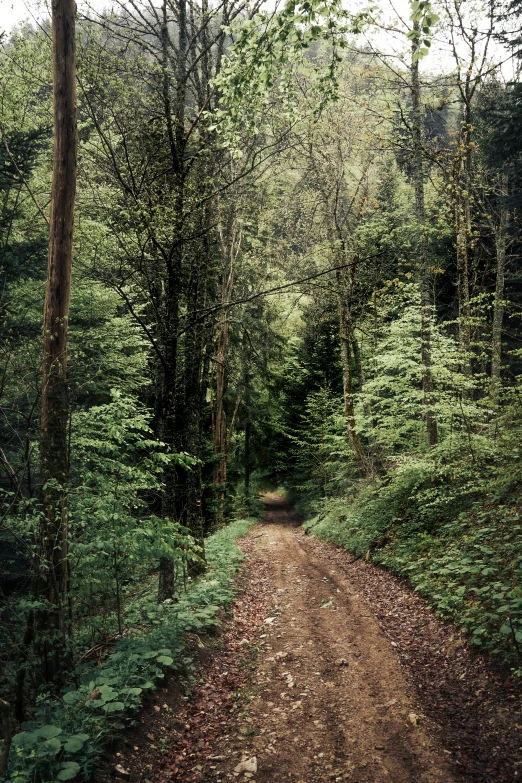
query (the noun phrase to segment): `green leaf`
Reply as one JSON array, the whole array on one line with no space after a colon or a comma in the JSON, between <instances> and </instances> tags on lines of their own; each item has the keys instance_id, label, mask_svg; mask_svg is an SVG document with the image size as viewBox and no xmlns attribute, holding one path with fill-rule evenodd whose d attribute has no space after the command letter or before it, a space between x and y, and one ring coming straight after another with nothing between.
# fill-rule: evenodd
<instances>
[{"instance_id":1,"label":"green leaf","mask_svg":"<svg viewBox=\"0 0 522 783\"><path fill-rule=\"evenodd\" d=\"M103 705L103 708L106 713L110 713L124 710L125 706L124 703L118 701L116 702L110 702Z\"/></svg>"},{"instance_id":2,"label":"green leaf","mask_svg":"<svg viewBox=\"0 0 522 783\"><path fill-rule=\"evenodd\" d=\"M52 752L56 753L61 750L62 744L59 739L55 737L45 741L44 743L44 747Z\"/></svg>"},{"instance_id":3,"label":"green leaf","mask_svg":"<svg viewBox=\"0 0 522 783\"><path fill-rule=\"evenodd\" d=\"M157 661L162 664L166 666L170 666L173 662L173 658L169 656L163 655L159 656L158 655Z\"/></svg>"},{"instance_id":4,"label":"green leaf","mask_svg":"<svg viewBox=\"0 0 522 783\"><path fill-rule=\"evenodd\" d=\"M57 779L61 781L72 780L80 771L80 765L76 762L65 762L57 776Z\"/></svg>"},{"instance_id":5,"label":"green leaf","mask_svg":"<svg viewBox=\"0 0 522 783\"><path fill-rule=\"evenodd\" d=\"M62 733L62 728L54 725L45 725L37 729L35 733L47 739L50 739L55 737Z\"/></svg>"},{"instance_id":6,"label":"green leaf","mask_svg":"<svg viewBox=\"0 0 522 783\"><path fill-rule=\"evenodd\" d=\"M69 738L69 740L65 743L64 747L67 752L76 752L82 748L84 744L84 742L80 737L76 735Z\"/></svg>"},{"instance_id":7,"label":"green leaf","mask_svg":"<svg viewBox=\"0 0 522 783\"><path fill-rule=\"evenodd\" d=\"M500 633L504 635L508 635L511 634L512 630L511 629L507 624L503 624L500 628Z\"/></svg>"},{"instance_id":8,"label":"green leaf","mask_svg":"<svg viewBox=\"0 0 522 783\"><path fill-rule=\"evenodd\" d=\"M36 732L31 732L23 731L14 735L12 740L12 744L16 746L22 746L24 745L29 746L35 744L38 740L38 736Z\"/></svg>"}]
</instances>

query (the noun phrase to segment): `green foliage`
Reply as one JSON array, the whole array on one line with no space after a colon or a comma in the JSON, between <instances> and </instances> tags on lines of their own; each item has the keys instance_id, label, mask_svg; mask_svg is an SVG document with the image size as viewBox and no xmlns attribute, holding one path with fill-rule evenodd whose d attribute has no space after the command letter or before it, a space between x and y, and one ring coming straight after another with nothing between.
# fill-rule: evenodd
<instances>
[{"instance_id":1,"label":"green foliage","mask_svg":"<svg viewBox=\"0 0 522 783\"><path fill-rule=\"evenodd\" d=\"M354 459L346 435L346 424L341 399L334 397L328 388L324 388L308 394L304 411L299 424L299 429L289 437L295 462L295 491L309 498L327 497L338 494L345 485L347 473Z\"/></svg>"},{"instance_id":2,"label":"green foliage","mask_svg":"<svg viewBox=\"0 0 522 783\"><path fill-rule=\"evenodd\" d=\"M432 27L440 20L440 16L434 11L429 0L413 0L410 4L411 12L410 19L418 24L418 29L413 29L407 34L408 39L416 41L417 45L417 49L412 58L414 62L426 56L429 52L431 41Z\"/></svg>"},{"instance_id":3,"label":"green foliage","mask_svg":"<svg viewBox=\"0 0 522 783\"><path fill-rule=\"evenodd\" d=\"M514 445L521 434L518 427L502 440L490 443L490 448L479 461L471 460L464 441L449 462L444 447L423 458L408 457L385 477L357 488L351 500L336 499L323 502L320 513L305 523L310 532L360 555L368 554L376 563L386 566L409 580L414 588L427 598L442 616L449 618L469 633L472 642L509 662L518 675L522 675L522 592L520 587L522 574L522 526L520 522L519 490L522 479L522 467L518 450ZM509 453L511 457L507 473L504 456Z\"/></svg>"},{"instance_id":4,"label":"green foliage","mask_svg":"<svg viewBox=\"0 0 522 783\"><path fill-rule=\"evenodd\" d=\"M179 27L174 4L166 3L166 26L139 0L97 25L84 21L78 40L80 125L79 170L67 371L71 417L68 504L69 592L61 607L70 669L67 688L52 693L42 684L41 641L24 645L24 631L50 602L36 591L40 549L38 442L43 302L52 147L50 41L43 30L16 33L1 49L0 270L1 371L0 484L2 611L0 615L0 695L11 702L17 675L25 675L24 696L32 717L14 739L9 780L38 783L91 776L105 739L126 724L166 669L190 669L182 633L210 628L233 595L232 576L241 558L232 541L249 523L237 522L207 540L208 573L194 583L187 565L201 565L200 526L260 511L258 491L267 479L285 483L311 531L400 573L444 615L468 630L475 644L505 657L519 673L522 638L520 599L520 359L519 198L518 89L492 83L477 125L475 107L481 93L480 56L465 64L458 39L464 29L477 34L464 3L461 31L450 21L460 79L472 78L470 118L452 90L456 80L422 75L421 165L413 156L410 55L390 79L385 60L351 46L351 39L379 10L352 15L336 0L288 0L279 9L252 14L240 1L190 14L187 52L181 52L168 32ZM491 395L492 305L498 302L496 273L501 208L507 204L505 304L501 377ZM415 61L427 55L439 19L428 0L414 0L402 40ZM158 562L174 563L174 599L156 603ZM437 420L438 444L428 444L426 410ZM218 376L225 417L216 428ZM226 484L214 469L224 454L228 457ZM424 182L425 219L419 218L419 179ZM426 234L427 258L419 256L419 234ZM355 422L344 416L353 401ZM434 383L428 389L426 360Z\"/></svg>"},{"instance_id":5,"label":"green foliage","mask_svg":"<svg viewBox=\"0 0 522 783\"><path fill-rule=\"evenodd\" d=\"M357 422L358 430L362 435L372 429L372 436L386 453L398 455L402 452L411 450L413 443L422 450L426 446L424 433L421 346L421 308L418 287L411 283L394 280L387 286L380 302L381 323L372 352L365 351L366 382L362 393L356 395ZM473 449L476 439L478 449L477 427L487 421L487 407L473 399L473 391L479 387L482 379L479 373L472 379L464 377L460 371L460 353L448 323L442 327L433 319L431 325L431 364L434 381L432 408L437 419L441 440L459 437L472 430L474 434L469 448Z\"/></svg>"},{"instance_id":6,"label":"green foliage","mask_svg":"<svg viewBox=\"0 0 522 783\"><path fill-rule=\"evenodd\" d=\"M219 611L233 600L235 593L234 576L243 559L235 540L248 532L254 520L238 520L207 539L206 551L208 568L205 577L192 582L177 602L167 601L158 606L149 594L148 605L154 607L156 623L151 623L149 618L141 617L141 630L135 629L131 635L118 641L114 651L106 656L99 666L85 663L78 666L75 675L79 682L78 686L69 686L57 700L56 695L42 694L31 712L31 718L14 737L6 780L10 783L44 783L71 779L80 773L87 778L92 774L108 737L124 726L138 709L147 693L155 689L157 682L164 678L166 668L182 674L190 671L191 663L183 635L188 632L202 632L217 624Z\"/></svg>"},{"instance_id":7,"label":"green foliage","mask_svg":"<svg viewBox=\"0 0 522 783\"><path fill-rule=\"evenodd\" d=\"M254 16L226 28L226 32L233 38L233 44L226 56L220 73L214 81L222 96L220 107L212 113L213 127L222 137L223 146L237 146L240 139L240 130L246 122L255 133L259 133L259 126L263 120L263 111L273 99L274 90L278 96L281 115L292 121L299 95L295 74L307 67L312 79L309 89L317 98L314 112L318 113L331 101L338 98L337 66L341 59L337 51L347 46L346 33L360 31L368 17L364 13L353 15L347 12L337 0L306 0L302 2L289 0L278 12L260 11ZM326 64L317 65L305 59L305 52L315 41L323 41L326 49Z\"/></svg>"}]
</instances>

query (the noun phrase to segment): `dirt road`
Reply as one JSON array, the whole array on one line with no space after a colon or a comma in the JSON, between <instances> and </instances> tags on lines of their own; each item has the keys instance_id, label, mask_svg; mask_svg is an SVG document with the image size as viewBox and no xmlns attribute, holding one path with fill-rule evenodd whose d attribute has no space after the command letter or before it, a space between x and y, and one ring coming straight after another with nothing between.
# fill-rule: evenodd
<instances>
[{"instance_id":1,"label":"dirt road","mask_svg":"<svg viewBox=\"0 0 522 783\"><path fill-rule=\"evenodd\" d=\"M263 651L259 659L249 717L253 733L242 749L242 759L257 759L245 767L258 769L251 777L260 783L344 781L410 783L432 782L449 783L453 780L444 752L432 739L429 722L420 716L410 688L404 678L395 649L382 633L368 604L358 597L342 573L307 553L296 536L293 514L277 496L267 497L267 511L263 525L256 527L254 554L272 569L273 588L272 611L264 622ZM221 769L225 777L233 775L241 758L233 757Z\"/></svg>"},{"instance_id":2,"label":"dirt road","mask_svg":"<svg viewBox=\"0 0 522 783\"><path fill-rule=\"evenodd\" d=\"M196 638L203 661L188 697L173 679L168 687L160 688L117 753L108 754L96 782L112 781L119 765L127 769L129 783L224 783L231 780L254 783L381 783L455 783L462 780L478 783L517 783L522 765L522 711L519 686L478 653L468 648L464 638L453 628L436 619L425 602L391 574L361 561L352 564L350 554L305 535L294 512L278 495L267 495L265 517L240 544L247 558L240 579L241 591L217 648L214 640Z\"/></svg>"}]
</instances>

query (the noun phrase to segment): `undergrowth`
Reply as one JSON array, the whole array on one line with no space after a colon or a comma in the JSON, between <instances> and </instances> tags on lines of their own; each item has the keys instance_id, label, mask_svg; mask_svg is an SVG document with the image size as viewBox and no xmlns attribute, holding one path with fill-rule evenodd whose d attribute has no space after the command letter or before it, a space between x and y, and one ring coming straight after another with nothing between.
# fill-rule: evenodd
<instances>
[{"instance_id":1,"label":"undergrowth","mask_svg":"<svg viewBox=\"0 0 522 783\"><path fill-rule=\"evenodd\" d=\"M204 577L194 581L176 602L167 601L157 606L151 594L145 613L146 621L117 643L113 652L106 656L100 665L84 664L76 669L74 682L59 697L41 694L31 712L31 718L13 738L5 781L11 783L47 783L77 779L89 779L94 772L104 746L110 736L130 723L147 693L155 689L157 682L165 677L165 670L187 673L192 668L183 634L207 630L218 623L218 611L232 602L235 592L234 576L243 558L235 539L246 534L253 523L252 519L235 521L206 540L207 571Z\"/></svg>"},{"instance_id":2,"label":"undergrowth","mask_svg":"<svg viewBox=\"0 0 522 783\"><path fill-rule=\"evenodd\" d=\"M446 464L425 458L410 459L381 478L353 486L350 498L326 498L309 504L306 529L317 536L342 547L357 555L361 555L407 579L416 591L425 596L440 616L449 619L469 634L471 642L508 663L517 677L522 677L522 509L520 499L522 468L517 453L509 465L489 460L478 463Z\"/></svg>"}]
</instances>

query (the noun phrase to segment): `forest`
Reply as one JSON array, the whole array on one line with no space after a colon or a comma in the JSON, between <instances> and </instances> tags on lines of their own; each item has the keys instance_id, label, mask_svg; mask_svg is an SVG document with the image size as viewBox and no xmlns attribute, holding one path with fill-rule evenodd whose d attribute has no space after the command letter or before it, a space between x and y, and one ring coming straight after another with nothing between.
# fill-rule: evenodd
<instances>
[{"instance_id":1,"label":"forest","mask_svg":"<svg viewBox=\"0 0 522 783\"><path fill-rule=\"evenodd\" d=\"M20 23L0 38L0 708L4 740L0 753L0 780L24 783L93 779L108 741L131 726L162 680L194 672L187 637L215 631L237 594L236 579L243 557L236 543L263 516L263 492L277 490L295 508L310 539L321 539L397 577L515 683L522 678L522 239L520 235L522 179L521 13L520 0L414 0L400 4L349 5L337 0L287 0L275 5L258 0L117 0L106 7L53 0L46 15Z\"/></svg>"}]
</instances>

